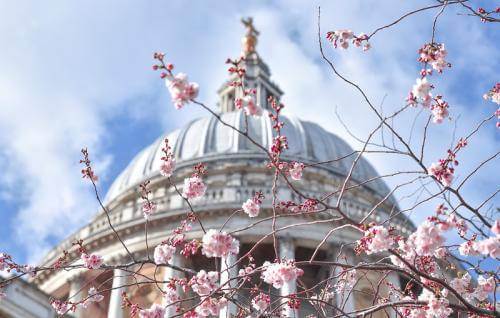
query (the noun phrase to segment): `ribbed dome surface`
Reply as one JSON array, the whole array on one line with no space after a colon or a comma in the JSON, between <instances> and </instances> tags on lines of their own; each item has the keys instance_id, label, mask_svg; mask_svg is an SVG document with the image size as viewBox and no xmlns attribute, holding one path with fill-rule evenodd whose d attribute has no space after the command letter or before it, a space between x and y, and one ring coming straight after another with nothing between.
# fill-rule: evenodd
<instances>
[{"instance_id":1,"label":"ribbed dome surface","mask_svg":"<svg viewBox=\"0 0 500 318\"><path fill-rule=\"evenodd\" d=\"M176 157L177 167L194 161L205 162L211 160L228 159L232 157L265 158L265 154L247 139L211 116L192 121L184 127L162 136L149 146L142 150L116 179L110 188L106 197L106 202L110 202L121 193L143 181L158 174L161 162L163 142L167 136ZM288 139L290 149L286 151L283 158L308 163L332 160L349 154L353 151L344 141L337 136L325 130L316 124L291 117L281 117L285 124L283 133ZM273 136L272 125L266 110L262 117L248 117L249 135L267 149L271 143ZM354 179L361 182L377 176L376 170L365 160L360 160L353 174ZM342 175L347 175L355 155L345 159L321 166ZM245 115L240 111L221 114L222 121L239 128L243 129L245 125ZM377 179L366 185L383 197L389 190L382 180Z\"/></svg>"}]
</instances>

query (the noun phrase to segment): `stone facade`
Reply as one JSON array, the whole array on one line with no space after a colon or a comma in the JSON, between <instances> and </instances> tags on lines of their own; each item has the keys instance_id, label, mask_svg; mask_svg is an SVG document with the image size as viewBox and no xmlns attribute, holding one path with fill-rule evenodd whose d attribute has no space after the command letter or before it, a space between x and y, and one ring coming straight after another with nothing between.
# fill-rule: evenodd
<instances>
[{"instance_id":1,"label":"stone facade","mask_svg":"<svg viewBox=\"0 0 500 318\"><path fill-rule=\"evenodd\" d=\"M34 284L29 283L22 279L17 279L8 284L4 291L6 295L0 302L0 318L51 318L55 317L55 313L49 303L49 296L36 287Z\"/></svg>"}]
</instances>

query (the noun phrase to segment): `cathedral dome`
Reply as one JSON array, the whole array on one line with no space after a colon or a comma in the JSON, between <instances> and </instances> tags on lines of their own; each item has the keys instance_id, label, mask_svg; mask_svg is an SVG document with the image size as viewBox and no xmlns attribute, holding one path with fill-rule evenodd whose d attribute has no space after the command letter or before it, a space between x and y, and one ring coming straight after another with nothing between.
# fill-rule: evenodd
<instances>
[{"instance_id":1,"label":"cathedral dome","mask_svg":"<svg viewBox=\"0 0 500 318\"><path fill-rule=\"evenodd\" d=\"M207 229L222 229L237 237L241 244L240 256L252 250L257 264L276 258L274 247L278 246L280 257L291 259L307 259L317 249L319 261L326 260L347 249L347 255L355 258L352 243L359 239L359 231L343 226L339 211L360 222L390 222L392 229L406 236L414 227L405 216L399 213L396 201L392 198L390 190L367 160L361 158L353 170L348 188L338 201L339 192L358 154L342 139L314 123L287 116L279 115L284 125L280 132L287 137L289 148L281 154L280 159L288 162L295 161L306 164L301 180L289 180L290 184L273 177L273 170L268 167L269 156L262 148L269 149L276 134L269 116L269 97L279 101L283 93L270 77L270 70L255 50L258 32L253 27L251 18L244 21L247 28L242 54L245 71L244 75L245 87L251 90L256 103L264 109L260 117L247 116L242 110L236 109L236 101L243 93L230 83L238 79L234 73L219 89L218 114L193 120L177 130L164 134L137 154L111 185L100 209L90 222L54 247L43 259L42 264L49 266L59 261L62 255L73 264L80 264L80 251L74 248L74 242L81 241L90 252L103 256L105 264L119 264L130 261L129 252L137 259L150 259L153 247L161 244L186 221L187 212L191 211L200 222L194 222L185 233L186 241L193 240L199 242ZM42 271L33 279L43 291L65 300L79 291L85 279L95 280L110 291L105 300L106 305L91 307L92 317L123 317L121 291L129 292L134 302L149 305L161 298L161 294L148 284L126 284L127 276L118 268L104 271L95 278L93 272L82 269L75 275L66 271L54 272ZM192 176L194 164L205 163L208 170L202 179L207 188L203 195L193 200L187 200L181 196L185 178ZM151 264L136 264L132 261L126 269L140 273L141 280L163 274L165 282L178 276L177 272ZM175 253L171 264L196 270L212 268L216 264L203 257L180 257L180 253ZM166 178L160 174L165 138L176 160L176 167L172 177ZM261 211L257 217L251 219L242 210L242 204L257 193L262 194ZM306 203L310 198L336 208L296 213L286 207ZM156 211L146 219L143 214L144 198L139 185L148 181L148 199L155 203ZM312 267L304 275L305 281L314 286L329 273ZM236 307L230 305L219 317L236 316ZM228 276L238 272L238 265L234 264L227 269ZM305 304L301 310L305 313L313 312L312 306ZM229 264L224 260L217 264L221 268ZM332 228L337 225L339 230L332 236ZM174 317L176 313L169 313L164 317ZM249 294L242 294L242 299L249 298ZM271 230L277 238L269 236Z\"/></svg>"},{"instance_id":2,"label":"cathedral dome","mask_svg":"<svg viewBox=\"0 0 500 318\"><path fill-rule=\"evenodd\" d=\"M164 139L168 139L176 158L177 167L191 166L195 163L237 159L267 159L267 155L249 140L230 127L226 126L214 116L210 116L192 121L183 127L160 137L153 143L138 153L126 168L114 181L107 194L105 201L109 203L123 193L145 181L159 175ZM298 161L309 164L327 161L333 162L319 166L341 177L348 175L350 169L356 155L348 144L336 135L325 130L317 124L292 117L281 116L281 120L285 123L282 133L289 140L289 149L282 155L283 160ZM352 176L354 182L364 182L375 179L366 183L366 187L377 195L383 197L390 191L382 180L376 178L377 174L375 170L365 159L361 159L357 164ZM271 146L273 135L273 129L267 110L261 117L248 117L248 133L251 138L267 149ZM245 114L241 111L234 111L221 114L221 120L241 130L245 128Z\"/></svg>"}]
</instances>

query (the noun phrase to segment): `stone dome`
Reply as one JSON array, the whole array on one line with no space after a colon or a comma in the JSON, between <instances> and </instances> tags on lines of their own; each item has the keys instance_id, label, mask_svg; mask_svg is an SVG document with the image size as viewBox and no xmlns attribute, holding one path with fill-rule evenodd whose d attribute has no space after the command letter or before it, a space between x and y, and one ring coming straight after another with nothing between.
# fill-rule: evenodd
<instances>
[{"instance_id":1,"label":"stone dome","mask_svg":"<svg viewBox=\"0 0 500 318\"><path fill-rule=\"evenodd\" d=\"M267 159L267 155L250 141L233 129L226 126L213 116L192 121L183 127L160 137L153 143L138 153L126 168L115 180L108 191L105 202L110 203L122 193L159 174L164 140L168 139L176 158L177 167L189 166L194 163L247 158L256 158ZM332 172L342 177L347 175L356 156L352 149L345 141L314 123L291 117L282 116L281 119L285 124L281 134L287 136L290 149L281 157L285 160L294 160L309 164L333 160L339 158L343 159L319 166ZM273 134L273 129L267 110L261 117L248 117L248 135L267 149L272 142ZM363 182L377 177L377 173L367 160L361 158L352 174L353 180ZM244 130L245 124L245 114L241 111L234 111L221 114L221 120L239 129ZM380 179L376 179L366 184L367 188L373 191L377 196L386 196L389 190L385 183Z\"/></svg>"},{"instance_id":2,"label":"stone dome","mask_svg":"<svg viewBox=\"0 0 500 318\"><path fill-rule=\"evenodd\" d=\"M129 262L128 251L138 259L150 258L152 247L160 244L184 222L190 209L203 224L194 223L186 233L186 240L200 240L206 229L223 229L237 237L241 244L241 255L255 248L256 241L260 242L252 254L258 264L274 259L275 243L268 232L276 225L278 256L289 259L306 259L319 247L318 260L328 260L343 250L350 259L356 257L351 245L359 238L359 232L349 227L343 228L331 235L332 226L343 223L334 209L298 214L279 211L279 217L273 217L274 198L283 202L301 203L307 197L333 205L337 194L357 155L345 141L314 123L287 116L279 116L284 125L281 133L287 137L289 148L282 155L280 159L308 164L301 181L294 181L294 187L301 192L300 196L283 182L273 184L272 169L267 168L268 155L244 136L224 123L245 132L257 143L268 150L275 134L269 115L269 97L279 100L283 93L277 85L271 81L269 68L253 49L245 52L245 85L254 93L255 101L264 109L261 117L247 116L235 107L235 101L243 93L228 82L236 80L234 73L219 90L218 115L193 120L183 127L165 134L138 153L112 184L105 198L104 206L90 222L54 247L43 259L42 264L53 265L63 254L71 264L80 264L80 252L72 246L75 241L82 240L89 251L103 256L105 264L117 264ZM149 284L128 284L131 276L119 268L104 271L96 277L92 271L81 268L77 273L41 271L33 280L44 291L57 298L82 297L81 290L87 280L94 280L108 291L102 306L94 304L84 313L76 313L76 317L117 318L126 317L121 298L122 291L129 293L135 303L150 304L160 299L162 295ZM356 165L351 180L362 185L351 189L342 196L340 209L352 218L365 222L389 222L394 229L403 235L408 235L414 227L405 216L398 213L397 203L391 196L386 200L390 190L369 163L363 157ZM188 202L179 195L184 179L192 174L193 165L201 162L206 163L208 172L203 178L208 189L203 196ZM139 274L141 280L161 274L165 281L184 277L175 270L160 268L153 264L130 264L125 269ZM165 138L168 138L177 162L175 173L168 179L160 175L161 156ZM258 218L250 218L241 211L242 204L257 192L261 192L264 197ZM157 211L146 220L142 212L143 200L138 184L149 180L150 199L157 203ZM204 257L183 258L175 252L171 264L196 270L209 268ZM303 275L303 281L313 286L328 277L333 269L312 267ZM221 282L237 275L238 269L235 256L218 263L228 275L220 276ZM230 305L219 314L221 318L236 316L236 306ZM286 315L299 317L314 311L305 301L301 314ZM297 286L292 285L279 291L288 296ZM357 296L353 295L346 306L354 310ZM178 316L171 307L165 317ZM393 275L393 284L399 284L397 275ZM242 293L242 299L250 297ZM127 246L126 252L121 243Z\"/></svg>"}]
</instances>

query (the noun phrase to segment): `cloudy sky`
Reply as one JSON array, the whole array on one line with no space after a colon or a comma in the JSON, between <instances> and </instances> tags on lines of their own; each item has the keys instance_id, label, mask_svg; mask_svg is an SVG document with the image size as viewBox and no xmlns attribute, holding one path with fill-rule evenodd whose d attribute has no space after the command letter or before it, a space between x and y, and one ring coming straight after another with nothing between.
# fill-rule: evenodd
<instances>
[{"instance_id":1,"label":"cloudy sky","mask_svg":"<svg viewBox=\"0 0 500 318\"><path fill-rule=\"evenodd\" d=\"M317 5L322 4L322 27L324 31L345 28L368 33L417 7L417 1L330 1L323 3L311 1L192 1L187 5L185 1L32 1L0 2L0 212L0 250L14 255L18 261L34 261L56 243L83 225L95 214L97 207L87 183L81 180L79 161L82 146L88 147L101 179L100 191L104 194L112 181L140 149L147 145L163 132L171 130L204 113L192 105L179 112L174 109L163 84L151 69L153 51L166 51L167 58L201 86L200 99L212 105L216 102L216 90L226 77L225 58L239 55L241 36L244 32L239 20L241 16L253 16L260 34L258 50L272 70L274 80L284 90L287 113L319 123L328 130L343 136L355 147L360 147L344 130L334 114L336 109L353 132L364 138L376 123L358 94L333 76L320 57L316 37ZM438 22L436 40L446 44L453 67L434 80L438 91L450 102L453 120L432 128L427 163L442 157L454 136L464 135L472 125L495 110L495 105L480 98L498 80L500 39L493 26L463 15L465 10L448 7ZM326 51L341 71L360 84L378 105L383 99L386 112L401 106L419 71L416 50L430 40L432 20L437 11L431 10L405 20L396 27L379 33L372 40L373 49L365 54L359 50L335 51L328 46ZM487 156L497 151L499 144L498 132L492 123L479 134L462 155L459 175L468 172L479 159L478 152ZM496 189L497 172L494 161L465 188L467 198L478 203ZM369 157L379 172L407 169L406 163ZM431 212L421 209L411 217L418 222ZM396 123L403 130L411 124L411 116ZM433 2L418 1L419 6ZM398 180L388 180L390 185Z\"/></svg>"}]
</instances>

